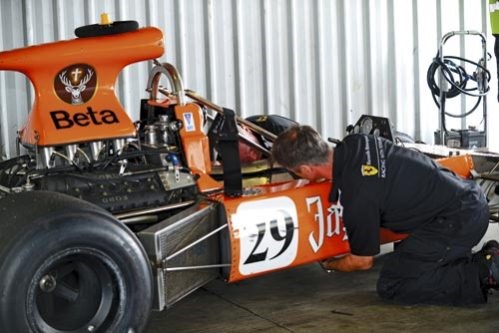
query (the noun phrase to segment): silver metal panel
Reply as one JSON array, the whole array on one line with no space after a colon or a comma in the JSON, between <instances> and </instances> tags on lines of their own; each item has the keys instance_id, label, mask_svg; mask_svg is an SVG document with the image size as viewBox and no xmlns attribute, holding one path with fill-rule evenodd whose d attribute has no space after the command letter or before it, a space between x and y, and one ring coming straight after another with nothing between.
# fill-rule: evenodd
<instances>
[{"instance_id":1,"label":"silver metal panel","mask_svg":"<svg viewBox=\"0 0 499 333\"><path fill-rule=\"evenodd\" d=\"M487 0L463 0L175 0L121 1L101 0L0 0L0 51L60 39L73 38L73 31L77 26L98 22L100 13L108 12L114 20L137 20L141 26L156 25L165 33L166 53L160 60L174 64L183 76L185 86L206 96L218 104L235 109L244 117L256 114L279 114L316 127L326 136L343 137L345 127L364 113L390 117L397 128L427 142L433 142L433 131L438 128L438 114L426 83L426 71L436 53L441 36L448 31L462 29L489 32ZM23 123L31 104L32 96L31 86L21 74L0 72L0 157L15 156L15 133ZM138 119L139 99L146 97L145 88L149 63L130 65L119 78L117 93L122 103L133 119ZM449 53L479 60L473 51L478 48L473 42L459 38L454 45L449 45ZM494 78L491 83L493 93L489 96L489 124L497 123L499 116L496 99L497 83ZM464 121L457 120L450 123L451 128L481 122L479 114ZM489 134L489 146L499 151L499 132L491 130ZM457 113L467 108L465 99L456 103ZM493 39L490 35L488 49L493 54ZM491 61L489 67L494 75L496 62Z\"/></svg>"},{"instance_id":2,"label":"silver metal panel","mask_svg":"<svg viewBox=\"0 0 499 333\"><path fill-rule=\"evenodd\" d=\"M216 203L200 206L196 205L186 209L150 227L139 232L138 236L146 251L152 264L156 290L152 308L159 311L170 306L190 293L208 282L220 276L221 269L220 264L220 233L225 227L219 228L224 221L220 221Z\"/></svg>"}]
</instances>

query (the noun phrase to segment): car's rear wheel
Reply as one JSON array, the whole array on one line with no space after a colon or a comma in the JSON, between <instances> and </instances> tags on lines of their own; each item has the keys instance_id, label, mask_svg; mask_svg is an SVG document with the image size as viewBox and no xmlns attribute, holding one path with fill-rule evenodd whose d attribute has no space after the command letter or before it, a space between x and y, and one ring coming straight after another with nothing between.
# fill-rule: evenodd
<instances>
[{"instance_id":1,"label":"car's rear wheel","mask_svg":"<svg viewBox=\"0 0 499 333\"><path fill-rule=\"evenodd\" d=\"M145 252L135 236L129 229L106 212L89 203L56 193L46 192L33 192L12 195L0 200L0 332L121 332L134 333L142 331L147 323L152 301L152 275Z\"/></svg>"}]
</instances>

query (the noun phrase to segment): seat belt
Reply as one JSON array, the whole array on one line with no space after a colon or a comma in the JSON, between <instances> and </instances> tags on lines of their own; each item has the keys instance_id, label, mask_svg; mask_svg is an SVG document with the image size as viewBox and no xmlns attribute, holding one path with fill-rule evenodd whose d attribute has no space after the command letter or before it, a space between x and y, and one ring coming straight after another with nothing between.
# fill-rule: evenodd
<instances>
[{"instance_id":1,"label":"seat belt","mask_svg":"<svg viewBox=\"0 0 499 333\"><path fill-rule=\"evenodd\" d=\"M240 158L239 153L239 138L235 112L232 110L225 108L223 110L223 115L217 115L217 117L222 116L224 120L215 120L216 126L215 132L218 132L218 146L221 157L223 169L224 195L235 197L242 195L242 175Z\"/></svg>"}]
</instances>

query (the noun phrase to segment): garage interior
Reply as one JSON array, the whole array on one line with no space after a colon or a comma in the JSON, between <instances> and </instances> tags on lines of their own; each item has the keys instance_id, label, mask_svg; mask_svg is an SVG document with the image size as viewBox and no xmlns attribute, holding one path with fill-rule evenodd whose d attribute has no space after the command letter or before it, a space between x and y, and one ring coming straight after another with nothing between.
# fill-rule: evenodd
<instances>
[{"instance_id":1,"label":"garage interior","mask_svg":"<svg viewBox=\"0 0 499 333\"><path fill-rule=\"evenodd\" d=\"M340 139L346 135L346 129L365 114L390 119L394 132L408 137L415 142L437 143L444 128L453 130L455 140L446 144L480 153L499 153L499 117L497 68L494 56L494 41L490 28L488 0L439 0L430 3L416 0L262 0L258 1L230 0L69 1L1 0L0 5L0 51L74 38L74 28L97 22L102 12L117 20L136 20L140 26L157 26L165 35L166 53L158 60L176 65L186 86L219 105L233 109L241 117L276 114L312 126L325 137ZM384 302L377 297L375 287L380 268L393 245L383 245L372 270L352 273L326 272L316 263L229 284L219 278L194 291L165 311L152 313L146 332L206 333L281 332L307 333L334 332L497 332L499 328L499 291L490 292L488 304L474 307L420 306L403 306ZM468 74L476 74L485 52L486 66L491 75L486 96L458 94L444 106L458 116L444 117L438 103L441 96L435 95L429 86L428 71L441 46L444 54L472 60L472 68L466 67ZM0 70L0 161L16 156L18 152L17 132L27 118L35 93L32 84L20 73ZM148 73L155 64L142 62L128 66L118 77L116 95L131 119L138 119L140 99L147 98ZM491 221L487 233L475 251L488 239L499 239L499 222ZM479 33L455 35L443 46L442 39L452 31ZM486 44L479 38L484 35Z\"/></svg>"}]
</instances>

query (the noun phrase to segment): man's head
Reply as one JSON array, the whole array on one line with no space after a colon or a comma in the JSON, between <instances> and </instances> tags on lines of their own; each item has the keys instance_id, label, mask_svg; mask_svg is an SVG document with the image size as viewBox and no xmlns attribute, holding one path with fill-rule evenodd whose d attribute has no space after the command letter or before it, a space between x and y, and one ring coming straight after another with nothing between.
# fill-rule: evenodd
<instances>
[{"instance_id":1,"label":"man's head","mask_svg":"<svg viewBox=\"0 0 499 333\"><path fill-rule=\"evenodd\" d=\"M295 173L300 177L312 180L316 180L320 178L330 178L332 157L331 148L312 127L305 125L292 127L279 135L273 143L272 152L273 157L276 162Z\"/></svg>"},{"instance_id":2,"label":"man's head","mask_svg":"<svg viewBox=\"0 0 499 333\"><path fill-rule=\"evenodd\" d=\"M250 163L262 159L262 153L256 149L251 146L250 144L246 143L239 139L239 154L241 163ZM249 141L254 143L259 144L259 140L251 130L247 127L243 125L238 125L238 130L239 134Z\"/></svg>"}]
</instances>

